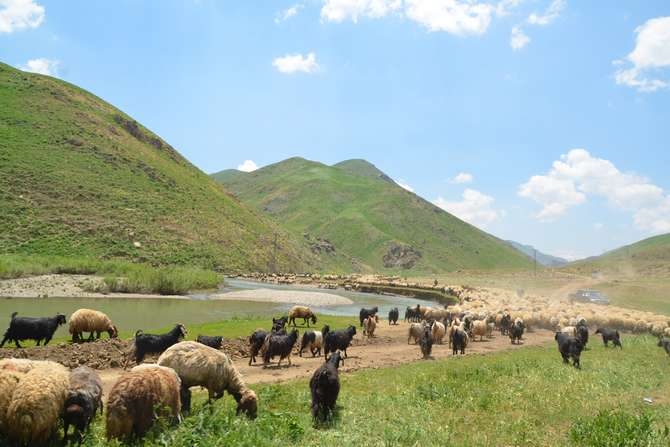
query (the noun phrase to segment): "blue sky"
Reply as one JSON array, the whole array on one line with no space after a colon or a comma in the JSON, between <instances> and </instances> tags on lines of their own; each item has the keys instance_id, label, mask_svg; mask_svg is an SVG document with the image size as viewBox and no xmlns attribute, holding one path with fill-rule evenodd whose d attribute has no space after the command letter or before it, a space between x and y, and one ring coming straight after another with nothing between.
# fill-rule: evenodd
<instances>
[{"instance_id":1,"label":"blue sky","mask_svg":"<svg viewBox=\"0 0 670 447\"><path fill-rule=\"evenodd\" d=\"M566 0L315 0L295 1L131 0L111 2L26 0L0 0L0 60L17 67L52 74L89 90L128 113L168 141L197 166L208 173L242 165L246 159L260 167L296 155L330 164L349 158L365 158L420 195L499 237L528 243L550 253L572 257L593 255L654 234L670 232L670 97L670 6L666 0L606 2Z\"/></svg>"}]
</instances>

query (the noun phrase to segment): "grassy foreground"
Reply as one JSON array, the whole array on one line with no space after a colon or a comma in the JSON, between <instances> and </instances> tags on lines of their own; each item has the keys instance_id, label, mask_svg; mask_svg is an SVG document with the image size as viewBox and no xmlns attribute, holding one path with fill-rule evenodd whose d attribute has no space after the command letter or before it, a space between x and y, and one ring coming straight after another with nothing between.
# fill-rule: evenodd
<instances>
[{"instance_id":1,"label":"grassy foreground","mask_svg":"<svg viewBox=\"0 0 670 447\"><path fill-rule=\"evenodd\" d=\"M342 374L338 414L329 426L314 428L309 413L308 380L298 380L280 384L253 386L260 398L259 417L254 421L236 417L232 400L228 395L208 409L201 400L195 404L192 415L176 428L165 427L148 437L146 446L202 446L235 445L245 446L296 445L344 446L401 445L506 445L536 446L559 445L610 446L665 446L670 442L666 426L670 412L670 383L666 380L670 369L670 361L651 336L624 337L624 350L605 349L597 342L582 356L583 370L563 365L554 345L493 354L415 363L399 367ZM85 446L105 445L103 420L97 419ZM643 403L646 396L652 399L652 404Z\"/></svg>"},{"instance_id":2,"label":"grassy foreground","mask_svg":"<svg viewBox=\"0 0 670 447\"><path fill-rule=\"evenodd\" d=\"M89 287L89 291L106 293L110 292L129 293L153 293L166 295L183 294L191 290L215 288L223 281L222 276L212 271L194 267L153 267L147 264L140 264L123 261L100 260L88 258L77 258L53 256L1 255L0 260L0 279L5 279L26 276L50 274L75 274L98 275L104 276L103 284Z\"/></svg>"}]
</instances>

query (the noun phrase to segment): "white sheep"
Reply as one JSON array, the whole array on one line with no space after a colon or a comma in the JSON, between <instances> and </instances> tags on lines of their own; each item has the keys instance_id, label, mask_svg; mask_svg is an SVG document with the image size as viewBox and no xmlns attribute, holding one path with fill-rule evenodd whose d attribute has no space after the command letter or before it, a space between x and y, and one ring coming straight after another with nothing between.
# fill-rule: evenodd
<instances>
[{"instance_id":1,"label":"white sheep","mask_svg":"<svg viewBox=\"0 0 670 447\"><path fill-rule=\"evenodd\" d=\"M476 336L479 335L480 337L480 341L483 341L483 337L488 334L488 326L485 321L486 320L475 320L472 324L472 332L473 340L476 340Z\"/></svg>"},{"instance_id":2,"label":"white sheep","mask_svg":"<svg viewBox=\"0 0 670 447\"><path fill-rule=\"evenodd\" d=\"M99 340L101 332L108 332L110 338L116 338L118 335L118 331L108 316L102 312L90 309L79 309L71 315L69 323L69 331L72 336L72 341L75 342L83 339L83 332L90 332L89 341L93 340L94 332Z\"/></svg>"},{"instance_id":3,"label":"white sheep","mask_svg":"<svg viewBox=\"0 0 670 447\"><path fill-rule=\"evenodd\" d=\"M234 397L237 403L237 412L244 412L250 417L255 418L257 409L257 397L253 390L247 387L242 377L226 354L220 351L193 341L185 341L176 344L167 349L158 359L158 364L172 368L176 371L181 379L183 387L187 389L193 386L204 386L208 391L210 400L222 397L225 390ZM185 402L184 409L188 411L188 406Z\"/></svg>"},{"instance_id":4,"label":"white sheep","mask_svg":"<svg viewBox=\"0 0 670 447\"><path fill-rule=\"evenodd\" d=\"M431 329L432 333L432 338L434 343L442 344L444 338L446 334L446 328L444 324L436 320L433 324Z\"/></svg>"},{"instance_id":5,"label":"white sheep","mask_svg":"<svg viewBox=\"0 0 670 447\"><path fill-rule=\"evenodd\" d=\"M0 369L0 435L6 435L6 422L7 410L14 392L20 380L25 374L24 372L14 369L8 368L6 369Z\"/></svg>"},{"instance_id":6,"label":"white sheep","mask_svg":"<svg viewBox=\"0 0 670 447\"><path fill-rule=\"evenodd\" d=\"M363 325L364 329L363 331L363 335L367 335L369 337L373 337L377 325L376 321L377 319L376 315L371 315L364 319Z\"/></svg>"},{"instance_id":7,"label":"white sheep","mask_svg":"<svg viewBox=\"0 0 670 447\"><path fill-rule=\"evenodd\" d=\"M424 324L422 323L411 323L408 329L408 343L407 341L408 345L413 337L415 344L416 344L421 336L423 331L423 328Z\"/></svg>"},{"instance_id":8,"label":"white sheep","mask_svg":"<svg viewBox=\"0 0 670 447\"><path fill-rule=\"evenodd\" d=\"M68 393L70 372L66 367L54 362L44 361L38 363L20 379L12 395L6 414L6 430L9 438L19 444L44 444L52 438L57 429L60 416Z\"/></svg>"}]
</instances>

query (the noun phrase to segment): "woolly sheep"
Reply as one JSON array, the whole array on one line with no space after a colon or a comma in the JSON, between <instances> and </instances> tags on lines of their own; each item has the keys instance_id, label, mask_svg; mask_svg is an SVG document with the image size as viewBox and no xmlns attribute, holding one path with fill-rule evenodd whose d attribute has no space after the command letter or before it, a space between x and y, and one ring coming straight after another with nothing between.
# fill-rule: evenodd
<instances>
[{"instance_id":1,"label":"woolly sheep","mask_svg":"<svg viewBox=\"0 0 670 447\"><path fill-rule=\"evenodd\" d=\"M410 323L410 325L408 329L408 339L407 343L409 344L411 339L413 338L416 345L416 343L418 343L419 338L420 338L423 331L424 323Z\"/></svg>"},{"instance_id":2,"label":"woolly sheep","mask_svg":"<svg viewBox=\"0 0 670 447\"><path fill-rule=\"evenodd\" d=\"M312 324L316 324L317 320L316 316L310 308L306 306L298 306L296 305L291 308L288 313L288 323L290 326L291 322L295 328L296 325L295 318L303 318L303 325L307 325L309 328L309 320L311 320Z\"/></svg>"},{"instance_id":3,"label":"woolly sheep","mask_svg":"<svg viewBox=\"0 0 670 447\"><path fill-rule=\"evenodd\" d=\"M473 323L472 328L472 332L473 340L476 340L476 336L480 336L480 341L483 341L483 337L488 334L488 327L485 321L483 320L475 320Z\"/></svg>"},{"instance_id":4,"label":"woolly sheep","mask_svg":"<svg viewBox=\"0 0 670 447\"><path fill-rule=\"evenodd\" d=\"M11 400L14 391L20 380L25 374L25 372L9 368L5 369L0 369L0 435L6 435L6 423L7 409Z\"/></svg>"},{"instance_id":5,"label":"woolly sheep","mask_svg":"<svg viewBox=\"0 0 670 447\"><path fill-rule=\"evenodd\" d=\"M435 321L431 328L432 334L432 339L434 343L442 344L444 338L446 334L446 328L444 324L438 321Z\"/></svg>"},{"instance_id":6,"label":"woolly sheep","mask_svg":"<svg viewBox=\"0 0 670 447\"><path fill-rule=\"evenodd\" d=\"M128 440L134 436L140 438L152 427L157 417L167 417L179 422L181 406L180 394L181 382L175 371L169 368L162 368L155 365L150 366L140 365L120 377L111 389L107 403L106 436L108 440L115 439Z\"/></svg>"},{"instance_id":7,"label":"woolly sheep","mask_svg":"<svg viewBox=\"0 0 670 447\"><path fill-rule=\"evenodd\" d=\"M19 444L45 444L52 438L57 429L59 420L67 394L69 383L69 370L64 366L54 362L44 361L35 364L33 368L25 374L18 383L14 391L6 413L6 430L9 438Z\"/></svg>"},{"instance_id":8,"label":"woolly sheep","mask_svg":"<svg viewBox=\"0 0 670 447\"><path fill-rule=\"evenodd\" d=\"M89 341L93 340L94 333L99 340L101 332L107 332L110 338L116 338L118 335L118 331L108 316L102 312L90 309L79 309L71 315L69 325L69 331L72 336L72 341L76 342L83 339L83 332L90 332L88 339Z\"/></svg>"},{"instance_id":9,"label":"woolly sheep","mask_svg":"<svg viewBox=\"0 0 670 447\"><path fill-rule=\"evenodd\" d=\"M376 315L372 315L365 318L363 324L364 329L363 331L363 335L365 335L369 337L373 337L377 325L376 320L377 320Z\"/></svg>"},{"instance_id":10,"label":"woolly sheep","mask_svg":"<svg viewBox=\"0 0 670 447\"><path fill-rule=\"evenodd\" d=\"M234 366L231 360L225 353L198 343L190 341L184 341L176 344L167 349L158 359L158 364L172 368L176 371L181 379L183 388L189 388L193 386L204 386L208 391L209 399L217 399L223 396L223 392L226 391L233 396L237 403L237 413L243 412L251 418L255 418L257 410L257 397L253 390L247 387L241 375Z\"/></svg>"}]
</instances>

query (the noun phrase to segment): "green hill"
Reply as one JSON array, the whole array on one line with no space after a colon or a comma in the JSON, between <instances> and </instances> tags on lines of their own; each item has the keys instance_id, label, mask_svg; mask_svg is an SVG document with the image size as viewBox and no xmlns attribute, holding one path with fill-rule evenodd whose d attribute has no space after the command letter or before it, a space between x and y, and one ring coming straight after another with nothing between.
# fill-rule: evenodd
<instances>
[{"instance_id":1,"label":"green hill","mask_svg":"<svg viewBox=\"0 0 670 447\"><path fill-rule=\"evenodd\" d=\"M469 268L524 268L532 265L528 258L498 239L460 220L418 196L403 189L371 164L363 160L350 160L331 166L299 158L292 158L249 173L241 173L234 176L226 175L223 182L242 201L268 214L297 236L306 239L312 246L313 251L330 256L333 265L343 270L428 273Z\"/></svg>"},{"instance_id":2,"label":"green hill","mask_svg":"<svg viewBox=\"0 0 670 447\"><path fill-rule=\"evenodd\" d=\"M613 250L602 255L574 262L568 265L566 269L583 273L590 273L594 271L601 271L630 276L643 275L670 275L670 234L665 234L648 238L632 244Z\"/></svg>"},{"instance_id":3,"label":"green hill","mask_svg":"<svg viewBox=\"0 0 670 447\"><path fill-rule=\"evenodd\" d=\"M155 264L184 264L218 268L225 271L265 269L274 262L280 270L296 270L316 262L306 243L293 237L260 214L240 203L218 183L192 165L167 143L122 112L86 91L55 78L23 72L0 63L0 225L0 253L130 260Z\"/></svg>"}]
</instances>

